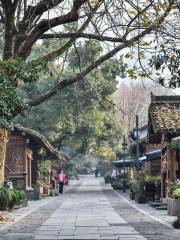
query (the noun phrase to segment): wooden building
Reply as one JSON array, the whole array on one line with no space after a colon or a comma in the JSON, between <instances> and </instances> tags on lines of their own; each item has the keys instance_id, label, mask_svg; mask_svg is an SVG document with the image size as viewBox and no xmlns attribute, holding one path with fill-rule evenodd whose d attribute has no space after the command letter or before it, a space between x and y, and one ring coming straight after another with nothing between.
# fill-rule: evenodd
<instances>
[{"instance_id":1,"label":"wooden building","mask_svg":"<svg viewBox=\"0 0 180 240\"><path fill-rule=\"evenodd\" d=\"M160 145L153 144L147 143L148 129L148 125L144 125L138 129L138 133L139 155L140 156L139 160L139 164L141 168L141 170L145 172L147 174L152 176L156 176L160 174L160 168L161 170L160 164L161 160L160 149ZM135 129L129 134L130 148L130 153L133 159L135 164L136 156L136 150L137 152L136 145L136 139L135 134L134 134L136 130Z\"/></svg>"},{"instance_id":2,"label":"wooden building","mask_svg":"<svg viewBox=\"0 0 180 240\"><path fill-rule=\"evenodd\" d=\"M152 95L151 99L151 103L149 109L148 137L148 141L150 145L155 146L160 146L161 150L161 197L166 199L168 187L170 183L176 181L180 176L179 150L172 148L171 145L172 140L180 135L180 96L156 96Z\"/></svg>"},{"instance_id":3,"label":"wooden building","mask_svg":"<svg viewBox=\"0 0 180 240\"><path fill-rule=\"evenodd\" d=\"M20 189L24 189L28 190L35 186L38 179L38 160L44 161L45 159L52 160L57 160L61 165L65 158L60 152L56 151L46 139L45 137L34 131L23 127L19 125L15 125L14 130L10 132L9 136L9 140L7 144L6 158L5 165L5 181L12 181L15 188Z\"/></svg>"}]
</instances>

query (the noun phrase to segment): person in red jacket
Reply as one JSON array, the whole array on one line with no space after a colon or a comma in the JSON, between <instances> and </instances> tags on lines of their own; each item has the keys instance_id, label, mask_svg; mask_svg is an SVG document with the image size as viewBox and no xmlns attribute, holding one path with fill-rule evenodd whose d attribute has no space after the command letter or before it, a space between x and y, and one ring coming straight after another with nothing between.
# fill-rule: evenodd
<instances>
[{"instance_id":1,"label":"person in red jacket","mask_svg":"<svg viewBox=\"0 0 180 240\"><path fill-rule=\"evenodd\" d=\"M63 194L63 189L65 181L65 173L64 175L63 170L61 170L61 171L58 175L59 190L59 194Z\"/></svg>"}]
</instances>

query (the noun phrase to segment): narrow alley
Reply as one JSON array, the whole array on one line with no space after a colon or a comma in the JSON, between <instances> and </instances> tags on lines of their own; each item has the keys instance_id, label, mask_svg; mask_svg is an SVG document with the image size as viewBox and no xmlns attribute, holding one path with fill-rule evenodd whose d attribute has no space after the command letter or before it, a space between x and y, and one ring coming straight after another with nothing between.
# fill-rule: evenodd
<instances>
[{"instance_id":1,"label":"narrow alley","mask_svg":"<svg viewBox=\"0 0 180 240\"><path fill-rule=\"evenodd\" d=\"M179 240L180 232L163 225L138 211L117 195L113 189L104 184L101 178L94 178L94 176L83 176L77 184L73 186L68 186L64 195L52 198L53 197L48 198L44 204L20 220L6 228L0 231L0 239L5 240L38 240L73 239L94 240L98 239L121 240Z\"/></svg>"}]
</instances>

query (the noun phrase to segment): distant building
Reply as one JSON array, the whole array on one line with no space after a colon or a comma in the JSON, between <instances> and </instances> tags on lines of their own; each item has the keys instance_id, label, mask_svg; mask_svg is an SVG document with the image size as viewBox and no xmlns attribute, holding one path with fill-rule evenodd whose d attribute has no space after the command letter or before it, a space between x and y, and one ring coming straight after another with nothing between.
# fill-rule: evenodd
<instances>
[{"instance_id":1,"label":"distant building","mask_svg":"<svg viewBox=\"0 0 180 240\"><path fill-rule=\"evenodd\" d=\"M173 147L172 143L180 134L180 96L156 96L152 95L151 99L151 103L149 108L148 137L148 141L149 145L156 147L155 148L160 146L161 152L161 197L164 198L167 196L167 192L169 184L180 178L180 149Z\"/></svg>"},{"instance_id":2,"label":"distant building","mask_svg":"<svg viewBox=\"0 0 180 240\"><path fill-rule=\"evenodd\" d=\"M142 170L147 174L152 176L156 176L160 175L161 163L161 155L160 144L153 144L147 143L148 133L148 125L144 125L138 129L138 134L139 154L140 156L139 161L139 165L141 166L141 170ZM134 134L136 130L134 129L129 135L130 145L129 150L130 148L130 153L135 163L136 159L136 150L137 152L136 145L136 138L135 134Z\"/></svg>"}]
</instances>

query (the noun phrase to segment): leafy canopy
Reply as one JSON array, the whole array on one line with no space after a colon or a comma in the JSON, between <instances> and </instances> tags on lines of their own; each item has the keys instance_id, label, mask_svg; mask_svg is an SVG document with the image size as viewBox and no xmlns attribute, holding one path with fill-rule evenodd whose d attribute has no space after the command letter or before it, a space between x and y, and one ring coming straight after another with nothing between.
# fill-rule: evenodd
<instances>
[{"instance_id":1,"label":"leafy canopy","mask_svg":"<svg viewBox=\"0 0 180 240\"><path fill-rule=\"evenodd\" d=\"M18 94L17 88L17 84L18 80L20 80L24 82L30 82L37 81L41 72L43 72L47 71L47 64L44 62L40 62L36 61L26 62L21 59L9 59L11 60L0 61L0 74L1 72L0 79L0 110L1 108L0 115L0 128L11 128L17 114L24 114L25 112L28 108L28 106L22 96Z\"/></svg>"}]
</instances>

